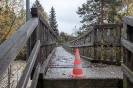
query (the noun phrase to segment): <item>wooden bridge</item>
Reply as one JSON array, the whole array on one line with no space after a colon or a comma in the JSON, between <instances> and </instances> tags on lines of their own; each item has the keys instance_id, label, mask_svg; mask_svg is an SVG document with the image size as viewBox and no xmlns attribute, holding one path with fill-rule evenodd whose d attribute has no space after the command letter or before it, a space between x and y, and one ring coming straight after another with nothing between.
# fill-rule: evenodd
<instances>
[{"instance_id":1,"label":"wooden bridge","mask_svg":"<svg viewBox=\"0 0 133 88\"><path fill-rule=\"evenodd\" d=\"M15 57L17 56L21 49L29 38L30 38L31 44L31 53L26 66L21 77L16 86L16 88L26 88L29 79L31 76L32 81L31 86L30 88L122 88L122 86L125 88L133 88L133 53L132 55L133 49L133 17L123 17L123 24L112 24L96 25L86 33L72 41L63 44L64 51L62 48L62 52L64 52L69 51L68 52L73 54L74 53L76 48L80 49L81 58L84 59L83 62L83 67L87 68L86 74L86 78L80 79L75 79L71 78L66 75L70 73L63 73L61 74L66 76L68 77L62 78L63 77L58 75L56 78L56 71L57 68L59 72L63 71L61 70L67 68L71 68L74 66L71 64L71 60L70 58L66 56L64 60L59 60L62 56L55 55L59 48L56 48L56 44L57 36L52 29L39 12L37 8L32 8L31 10L32 18L27 22L13 35L10 38L0 45L0 80L1 82L2 78L14 60ZM55 71L50 75L54 75L55 78L51 78L47 77L48 71ZM108 74L102 75L107 71L111 71L109 70L113 70L113 71L112 75ZM104 68L95 68L96 66L105 66L105 64L108 64L106 69ZM93 74L93 70L96 72L101 71L101 73L94 73L98 75L93 75L93 77L90 77L90 74ZM121 77L121 76L121 72L119 68L120 66L123 72L123 77ZM68 65L67 67L63 61L67 61ZM60 63L55 64L58 60L60 61L58 62ZM100 75L100 78L95 76ZM101 65L99 65L99 63L104 63ZM51 61L55 62L51 64ZM71 69L69 69L64 70L67 71ZM120 73L118 76L117 73L118 72ZM56 56L58 56L58 59L54 58L57 58ZM51 68L56 68L55 70ZM94 68L90 68L90 67L94 67ZM7 88L11 88L10 86ZM95 63L97 64L92 64ZM101 70L96 70L99 69Z\"/></svg>"}]
</instances>

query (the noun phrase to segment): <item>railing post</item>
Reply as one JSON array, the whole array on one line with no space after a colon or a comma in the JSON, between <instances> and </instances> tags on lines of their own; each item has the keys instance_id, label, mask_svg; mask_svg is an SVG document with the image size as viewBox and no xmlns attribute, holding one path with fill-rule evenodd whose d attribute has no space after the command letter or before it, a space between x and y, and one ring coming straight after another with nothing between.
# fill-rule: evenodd
<instances>
[{"instance_id":1,"label":"railing post","mask_svg":"<svg viewBox=\"0 0 133 88\"><path fill-rule=\"evenodd\" d=\"M96 34L97 30L95 26L94 25L93 33L92 37L93 35L93 42L92 40L94 49L93 56L94 61L96 58L96 44L97 32Z\"/></svg>"}]
</instances>

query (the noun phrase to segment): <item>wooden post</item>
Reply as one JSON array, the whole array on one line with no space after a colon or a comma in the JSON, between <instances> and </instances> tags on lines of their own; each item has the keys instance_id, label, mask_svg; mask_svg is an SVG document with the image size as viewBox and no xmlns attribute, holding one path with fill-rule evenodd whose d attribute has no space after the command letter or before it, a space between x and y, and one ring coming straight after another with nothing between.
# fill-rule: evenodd
<instances>
[{"instance_id":1,"label":"wooden post","mask_svg":"<svg viewBox=\"0 0 133 88\"><path fill-rule=\"evenodd\" d=\"M96 59L96 48L97 36L97 32L96 34L97 30L95 26L94 28L92 36L93 34L93 46L94 50L93 57L91 58Z\"/></svg>"},{"instance_id":2,"label":"wooden post","mask_svg":"<svg viewBox=\"0 0 133 88\"><path fill-rule=\"evenodd\" d=\"M123 17L124 23L123 22L124 30L124 38L121 39L121 42L124 47L124 58L123 63L124 65L122 67L123 75L124 73L123 77L124 81L123 79L123 84L124 88L133 88L133 73L132 75L133 71L133 57L132 59L133 55L133 50L132 52L133 44L133 18L131 17Z\"/></svg>"}]
</instances>

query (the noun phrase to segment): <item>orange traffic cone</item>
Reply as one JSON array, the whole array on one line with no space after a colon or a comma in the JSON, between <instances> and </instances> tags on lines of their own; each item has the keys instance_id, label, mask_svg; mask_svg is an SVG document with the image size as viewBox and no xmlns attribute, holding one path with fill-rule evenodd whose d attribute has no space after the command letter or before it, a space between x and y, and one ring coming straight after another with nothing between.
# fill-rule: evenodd
<instances>
[{"instance_id":1,"label":"orange traffic cone","mask_svg":"<svg viewBox=\"0 0 133 88\"><path fill-rule=\"evenodd\" d=\"M71 72L71 77L76 78L84 78L85 76L83 73L82 67L82 63L80 59L79 50L77 48L76 50L74 63L74 67L72 73Z\"/></svg>"}]
</instances>

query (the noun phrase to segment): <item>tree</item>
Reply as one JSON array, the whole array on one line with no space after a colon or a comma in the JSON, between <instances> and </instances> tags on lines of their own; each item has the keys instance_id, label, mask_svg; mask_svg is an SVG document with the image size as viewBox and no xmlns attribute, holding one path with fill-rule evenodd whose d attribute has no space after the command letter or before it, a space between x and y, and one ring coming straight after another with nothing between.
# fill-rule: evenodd
<instances>
[{"instance_id":1,"label":"tree","mask_svg":"<svg viewBox=\"0 0 133 88\"><path fill-rule=\"evenodd\" d=\"M78 7L78 9L77 14L83 19L79 22L83 23L82 28L85 29L90 25L95 24L98 22L99 22L100 10L100 3L99 2L95 2L95 0L87 0L87 2L82 4L82 7Z\"/></svg>"},{"instance_id":2,"label":"tree","mask_svg":"<svg viewBox=\"0 0 133 88\"><path fill-rule=\"evenodd\" d=\"M121 11L120 12L122 16L129 15L129 16L133 16L133 8L132 10L133 6L133 0L120 0L122 1L121 6Z\"/></svg>"},{"instance_id":3,"label":"tree","mask_svg":"<svg viewBox=\"0 0 133 88\"><path fill-rule=\"evenodd\" d=\"M34 8L38 8L40 12L43 16L48 23L49 18L48 20L48 16L41 4L39 0L36 0L32 6Z\"/></svg>"},{"instance_id":4,"label":"tree","mask_svg":"<svg viewBox=\"0 0 133 88\"><path fill-rule=\"evenodd\" d=\"M54 8L52 6L49 17L49 21L50 25L56 34L59 35L58 26L56 19L56 14Z\"/></svg>"},{"instance_id":5,"label":"tree","mask_svg":"<svg viewBox=\"0 0 133 88\"><path fill-rule=\"evenodd\" d=\"M120 1L116 0L87 0L87 2L82 4L82 7L78 7L78 9L77 14L83 19L79 22L83 23L82 28L85 29L94 24L102 24L110 22L111 24L111 22L114 23L115 16L119 16L117 14L117 8L120 7L121 3L120 5Z\"/></svg>"},{"instance_id":6,"label":"tree","mask_svg":"<svg viewBox=\"0 0 133 88\"><path fill-rule=\"evenodd\" d=\"M25 13L24 4L24 0L11 0L13 1L9 0L4 0L0 2L1 6L0 7L0 24L1 22L0 27L0 34L1 38L0 39L0 43L4 42L4 41L10 37L14 32L20 28L20 26L22 26L25 22ZM23 8L23 12L22 10Z\"/></svg>"},{"instance_id":7,"label":"tree","mask_svg":"<svg viewBox=\"0 0 133 88\"><path fill-rule=\"evenodd\" d=\"M122 18L120 14L118 12L120 9L121 5L121 1L119 0L105 0L106 2L106 7L108 7L106 11L105 17L106 16L107 23L117 23L118 22L117 19L121 20L122 22L122 19L120 18Z\"/></svg>"},{"instance_id":8,"label":"tree","mask_svg":"<svg viewBox=\"0 0 133 88\"><path fill-rule=\"evenodd\" d=\"M71 41L75 39L75 37L66 33L62 32L61 32L58 37L58 44L61 45L65 42Z\"/></svg>"},{"instance_id":9,"label":"tree","mask_svg":"<svg viewBox=\"0 0 133 88\"><path fill-rule=\"evenodd\" d=\"M0 44L2 43L7 39L13 34L25 23L26 19L26 12L24 6L25 5L24 0L2 0L0 3L0 38L1 36L0 40ZM17 57L16 57L17 59L20 58L18 59L22 58L24 59L26 55L25 54L25 45L21 50Z\"/></svg>"}]
</instances>

